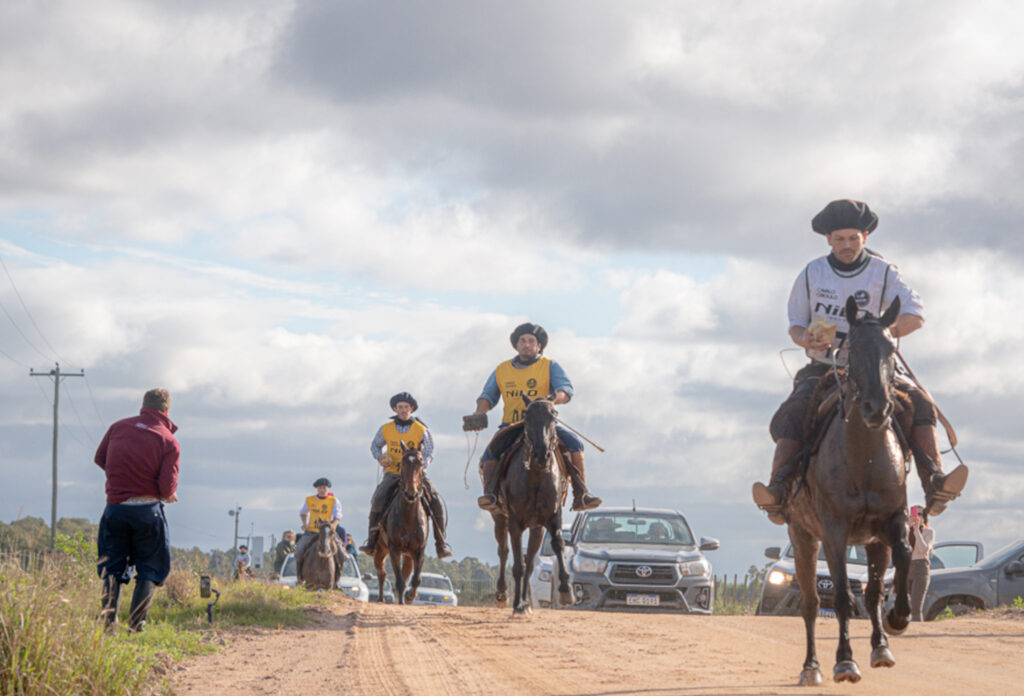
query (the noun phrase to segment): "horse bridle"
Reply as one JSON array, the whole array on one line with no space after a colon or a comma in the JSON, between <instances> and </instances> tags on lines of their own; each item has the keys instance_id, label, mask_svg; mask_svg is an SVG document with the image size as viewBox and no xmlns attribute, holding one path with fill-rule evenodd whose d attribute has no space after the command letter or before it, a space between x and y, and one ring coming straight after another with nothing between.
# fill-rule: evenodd
<instances>
[{"instance_id":1,"label":"horse bridle","mask_svg":"<svg viewBox=\"0 0 1024 696\"><path fill-rule=\"evenodd\" d=\"M421 480L417 490L414 494L410 495L405 486L404 477L399 486L401 492L406 501L410 503L415 502L423 497L425 488L422 483L422 470L424 468L421 461ZM407 457L415 458L419 454L415 451L412 451L402 457L403 463Z\"/></svg>"},{"instance_id":2,"label":"horse bridle","mask_svg":"<svg viewBox=\"0 0 1024 696\"><path fill-rule=\"evenodd\" d=\"M531 438L527 436L525 429L526 425L524 421L524 426L523 437L526 454L524 465L528 471L535 468L530 465L535 458L535 450ZM552 456L545 456L542 464L535 467L539 471L546 471L551 467L554 457ZM557 422L557 411L551 406L549 412L553 418L552 423ZM552 448L548 447L546 455L553 455Z\"/></svg>"},{"instance_id":3,"label":"horse bridle","mask_svg":"<svg viewBox=\"0 0 1024 696\"><path fill-rule=\"evenodd\" d=\"M847 366L845 380L841 378L840 372L835 357L836 351L832 351L832 361L833 373L837 382L841 417L846 420L848 416L847 401L852 403L860 401L860 390L851 373L851 363L849 359L849 347L847 353ZM895 405L892 392L894 388L896 371L895 352L888 359L892 364L889 379L882 384L886 392L890 418ZM861 325L869 324L880 325L879 321L873 317L860 320ZM849 340L849 333L843 340Z\"/></svg>"}]
</instances>

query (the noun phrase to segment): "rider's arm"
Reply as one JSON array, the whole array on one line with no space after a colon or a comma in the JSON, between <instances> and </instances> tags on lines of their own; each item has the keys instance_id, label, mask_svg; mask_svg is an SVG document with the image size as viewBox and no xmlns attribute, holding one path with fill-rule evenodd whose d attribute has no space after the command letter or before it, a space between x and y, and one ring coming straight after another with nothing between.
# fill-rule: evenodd
<instances>
[{"instance_id":1,"label":"rider's arm","mask_svg":"<svg viewBox=\"0 0 1024 696\"><path fill-rule=\"evenodd\" d=\"M924 319L916 314L901 314L890 328L890 331L894 338L900 338L908 335L921 328L924 323Z\"/></svg>"},{"instance_id":2,"label":"rider's arm","mask_svg":"<svg viewBox=\"0 0 1024 696\"><path fill-rule=\"evenodd\" d=\"M551 390L555 394L554 405L568 403L574 395L574 389L571 381L561 366L556 361L551 361L549 368Z\"/></svg>"},{"instance_id":3,"label":"rider's arm","mask_svg":"<svg viewBox=\"0 0 1024 696\"><path fill-rule=\"evenodd\" d=\"M496 370L491 373L486 382L482 392L476 402L476 410L473 415L489 412L501 398L501 394L497 383Z\"/></svg>"},{"instance_id":4,"label":"rider's arm","mask_svg":"<svg viewBox=\"0 0 1024 696\"><path fill-rule=\"evenodd\" d=\"M307 521L310 511L307 503L304 502L300 511L299 516L302 530L306 530L307 526Z\"/></svg>"},{"instance_id":5,"label":"rider's arm","mask_svg":"<svg viewBox=\"0 0 1024 696\"><path fill-rule=\"evenodd\" d=\"M796 325L798 326L791 326L789 330L789 335L795 344L806 349L815 350L826 350L831 346L831 342L819 340L805 327Z\"/></svg>"},{"instance_id":6,"label":"rider's arm","mask_svg":"<svg viewBox=\"0 0 1024 696\"><path fill-rule=\"evenodd\" d=\"M387 459L384 453L384 449L386 445L386 441L383 435L381 426L378 430L371 443L370 450L372 456L376 462L384 464L383 459Z\"/></svg>"},{"instance_id":7,"label":"rider's arm","mask_svg":"<svg viewBox=\"0 0 1024 696\"><path fill-rule=\"evenodd\" d=\"M424 468L428 467L433 458L434 445L432 435L429 429L424 431L423 437L421 441L422 447L422 453L424 464Z\"/></svg>"}]
</instances>

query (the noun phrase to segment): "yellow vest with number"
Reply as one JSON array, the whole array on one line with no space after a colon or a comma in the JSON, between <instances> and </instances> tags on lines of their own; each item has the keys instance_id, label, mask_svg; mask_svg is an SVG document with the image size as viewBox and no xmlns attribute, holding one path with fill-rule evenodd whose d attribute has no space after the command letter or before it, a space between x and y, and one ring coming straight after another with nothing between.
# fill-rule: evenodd
<instances>
[{"instance_id":1,"label":"yellow vest with number","mask_svg":"<svg viewBox=\"0 0 1024 696\"><path fill-rule=\"evenodd\" d=\"M524 419L526 405L521 396L525 393L531 400L548 396L551 390L550 379L550 359L540 356L537 361L525 368L514 368L511 360L501 363L495 370L497 383L504 405L502 424L514 424Z\"/></svg>"},{"instance_id":2,"label":"yellow vest with number","mask_svg":"<svg viewBox=\"0 0 1024 696\"><path fill-rule=\"evenodd\" d=\"M386 472L400 476L400 466L403 452L401 443L404 441L407 447L412 448L418 447L427 429L420 421L414 419L407 433L399 433L395 421L389 421L381 427L382 435L386 442L387 447L386 454L392 463L385 468Z\"/></svg>"},{"instance_id":3,"label":"yellow vest with number","mask_svg":"<svg viewBox=\"0 0 1024 696\"><path fill-rule=\"evenodd\" d=\"M316 495L307 497L306 502L309 512L306 530L315 534L318 530L317 522L322 519L327 522L332 521L334 505L337 504L337 500L334 496L329 494L326 498L320 498Z\"/></svg>"}]
</instances>

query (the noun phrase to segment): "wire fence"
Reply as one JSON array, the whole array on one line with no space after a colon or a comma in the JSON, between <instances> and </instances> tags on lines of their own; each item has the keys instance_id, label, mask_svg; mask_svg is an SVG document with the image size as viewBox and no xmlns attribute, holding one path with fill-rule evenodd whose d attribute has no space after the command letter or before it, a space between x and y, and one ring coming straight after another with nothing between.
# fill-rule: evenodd
<instances>
[{"instance_id":1,"label":"wire fence","mask_svg":"<svg viewBox=\"0 0 1024 696\"><path fill-rule=\"evenodd\" d=\"M715 593L714 614L750 614L754 613L760 597L763 582L760 577L753 577L748 574L741 578L738 574L734 574L730 583L728 575L714 577Z\"/></svg>"}]
</instances>

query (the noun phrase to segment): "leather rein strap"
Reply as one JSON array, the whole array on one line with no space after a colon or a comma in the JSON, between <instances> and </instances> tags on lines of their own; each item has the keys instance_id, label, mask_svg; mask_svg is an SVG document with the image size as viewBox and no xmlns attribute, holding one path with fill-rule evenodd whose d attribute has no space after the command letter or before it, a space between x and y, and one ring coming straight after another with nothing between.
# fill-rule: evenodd
<instances>
[{"instance_id":1,"label":"leather rein strap","mask_svg":"<svg viewBox=\"0 0 1024 696\"><path fill-rule=\"evenodd\" d=\"M951 447L955 448L958 442L954 429L948 420L944 415L926 388L922 385L897 348L895 352L902 366L921 392L933 405L938 419L943 425L950 443Z\"/></svg>"}]
</instances>

